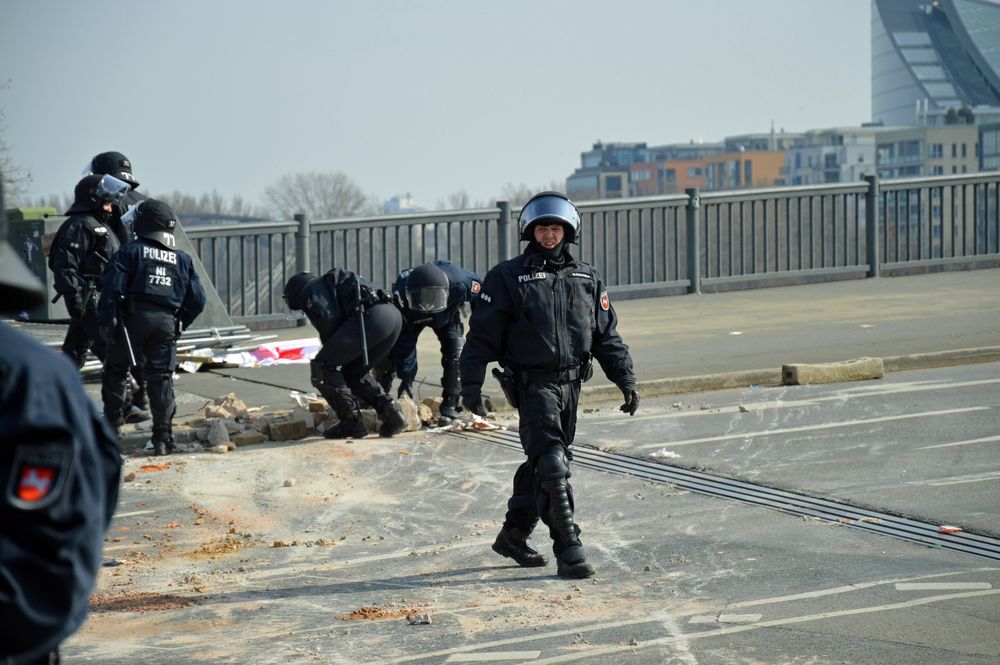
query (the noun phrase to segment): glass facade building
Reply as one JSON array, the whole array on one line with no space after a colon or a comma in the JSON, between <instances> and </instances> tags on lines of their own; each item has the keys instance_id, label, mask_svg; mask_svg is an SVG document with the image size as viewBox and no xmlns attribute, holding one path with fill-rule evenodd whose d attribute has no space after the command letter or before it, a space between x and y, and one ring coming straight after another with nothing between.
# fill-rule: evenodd
<instances>
[{"instance_id":1,"label":"glass facade building","mask_svg":"<svg viewBox=\"0 0 1000 665\"><path fill-rule=\"evenodd\" d=\"M1000 106L1000 0L872 0L872 120L889 125L920 125L920 113L964 107Z\"/></svg>"}]
</instances>

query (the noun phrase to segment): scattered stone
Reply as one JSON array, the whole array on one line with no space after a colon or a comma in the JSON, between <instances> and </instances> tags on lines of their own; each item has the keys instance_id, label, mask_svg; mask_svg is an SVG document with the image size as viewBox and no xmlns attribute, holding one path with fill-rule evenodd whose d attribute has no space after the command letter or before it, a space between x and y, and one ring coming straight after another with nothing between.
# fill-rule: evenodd
<instances>
[{"instance_id":1,"label":"scattered stone","mask_svg":"<svg viewBox=\"0 0 1000 665\"><path fill-rule=\"evenodd\" d=\"M747 407L743 405L739 405L739 411L742 413L749 413L751 410Z\"/></svg>"},{"instance_id":2,"label":"scattered stone","mask_svg":"<svg viewBox=\"0 0 1000 665\"><path fill-rule=\"evenodd\" d=\"M327 411L327 403L323 400L310 400L308 404L308 411L316 413L321 413L325 414Z\"/></svg>"},{"instance_id":3,"label":"scattered stone","mask_svg":"<svg viewBox=\"0 0 1000 665\"><path fill-rule=\"evenodd\" d=\"M420 406L424 406L425 409L430 409L424 403L419 405L406 395L397 400L406 421L406 425L403 431L417 431L421 429L423 421L420 415ZM428 398L425 402L432 398Z\"/></svg>"},{"instance_id":4,"label":"scattered stone","mask_svg":"<svg viewBox=\"0 0 1000 665\"><path fill-rule=\"evenodd\" d=\"M271 416L261 416L254 421L252 425L254 430L266 436L270 436L270 430Z\"/></svg>"},{"instance_id":5,"label":"scattered stone","mask_svg":"<svg viewBox=\"0 0 1000 665\"><path fill-rule=\"evenodd\" d=\"M286 487L291 487L295 486L296 482L297 481L293 478L289 478L284 481L283 486Z\"/></svg>"},{"instance_id":6,"label":"scattered stone","mask_svg":"<svg viewBox=\"0 0 1000 665\"><path fill-rule=\"evenodd\" d=\"M305 408L297 407L292 413L291 420L297 420L303 423L307 430L311 430L315 428L315 418L314 413Z\"/></svg>"},{"instance_id":7,"label":"scattered stone","mask_svg":"<svg viewBox=\"0 0 1000 665\"><path fill-rule=\"evenodd\" d=\"M227 419L242 418L246 417L248 413L246 404L233 393L230 393L224 396L217 397L205 403L198 412L206 418L216 418Z\"/></svg>"},{"instance_id":8,"label":"scattered stone","mask_svg":"<svg viewBox=\"0 0 1000 665\"><path fill-rule=\"evenodd\" d=\"M135 480L136 478L136 473L134 472L128 472L123 478L123 482L131 482Z\"/></svg>"},{"instance_id":9,"label":"scattered stone","mask_svg":"<svg viewBox=\"0 0 1000 665\"><path fill-rule=\"evenodd\" d=\"M243 427L238 423L235 420L227 419L223 421L223 422L229 434L231 435L242 431Z\"/></svg>"},{"instance_id":10,"label":"scattered stone","mask_svg":"<svg viewBox=\"0 0 1000 665\"><path fill-rule=\"evenodd\" d=\"M216 445L209 448L209 451L218 454L226 454L229 449L227 444L219 444L221 445Z\"/></svg>"},{"instance_id":11,"label":"scattered stone","mask_svg":"<svg viewBox=\"0 0 1000 665\"><path fill-rule=\"evenodd\" d=\"M662 448L650 454L650 457L656 458L673 459L679 458L680 456L677 452L670 451L665 448Z\"/></svg>"},{"instance_id":12,"label":"scattered stone","mask_svg":"<svg viewBox=\"0 0 1000 665\"><path fill-rule=\"evenodd\" d=\"M284 441L304 438L310 433L305 423L301 420L291 420L282 422L272 422L269 429L270 433L270 438L275 441Z\"/></svg>"},{"instance_id":13,"label":"scattered stone","mask_svg":"<svg viewBox=\"0 0 1000 665\"><path fill-rule=\"evenodd\" d=\"M195 430L195 438L199 441L204 443L208 441L209 427L205 426L206 427L200 427Z\"/></svg>"},{"instance_id":14,"label":"scattered stone","mask_svg":"<svg viewBox=\"0 0 1000 665\"><path fill-rule=\"evenodd\" d=\"M410 626L411 625L419 625L430 624L432 623L432 619L429 613L423 613L419 614L409 615L406 618Z\"/></svg>"},{"instance_id":15,"label":"scattered stone","mask_svg":"<svg viewBox=\"0 0 1000 665\"><path fill-rule=\"evenodd\" d=\"M255 430L247 430L231 436L231 442L237 446L241 446L252 445L262 443L267 440L267 436L260 432Z\"/></svg>"},{"instance_id":16,"label":"scattered stone","mask_svg":"<svg viewBox=\"0 0 1000 665\"><path fill-rule=\"evenodd\" d=\"M672 405L673 408L681 408L682 405L681 402L674 402Z\"/></svg>"},{"instance_id":17,"label":"scattered stone","mask_svg":"<svg viewBox=\"0 0 1000 665\"><path fill-rule=\"evenodd\" d=\"M439 396L435 397L430 397L423 399L420 403L428 407L431 411L431 416L435 421L440 418L440 409L443 399Z\"/></svg>"},{"instance_id":18,"label":"scattered stone","mask_svg":"<svg viewBox=\"0 0 1000 665\"><path fill-rule=\"evenodd\" d=\"M212 423L209 429L207 437L207 441L211 447L228 444L230 440L228 428L223 420L217 420Z\"/></svg>"},{"instance_id":19,"label":"scattered stone","mask_svg":"<svg viewBox=\"0 0 1000 665\"><path fill-rule=\"evenodd\" d=\"M369 433L378 432L380 425L378 417L375 411L371 409L363 409L360 413L364 424Z\"/></svg>"}]
</instances>

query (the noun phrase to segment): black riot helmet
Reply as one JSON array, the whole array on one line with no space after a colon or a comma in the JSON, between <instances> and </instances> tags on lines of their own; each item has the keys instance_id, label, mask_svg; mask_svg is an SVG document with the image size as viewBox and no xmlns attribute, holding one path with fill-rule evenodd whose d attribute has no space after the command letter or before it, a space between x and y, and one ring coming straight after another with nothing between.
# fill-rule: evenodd
<instances>
[{"instance_id":1,"label":"black riot helmet","mask_svg":"<svg viewBox=\"0 0 1000 665\"><path fill-rule=\"evenodd\" d=\"M74 188L74 202L66 214L74 214L90 212L100 213L104 204L117 204L130 190L130 186L125 182L111 175L102 175L92 174L83 177Z\"/></svg>"},{"instance_id":2,"label":"black riot helmet","mask_svg":"<svg viewBox=\"0 0 1000 665\"><path fill-rule=\"evenodd\" d=\"M2 184L3 180L0 176L0 312L7 314L15 314L45 302L45 293L43 285L29 269L9 244L7 234L8 224L4 202Z\"/></svg>"},{"instance_id":3,"label":"black riot helmet","mask_svg":"<svg viewBox=\"0 0 1000 665\"><path fill-rule=\"evenodd\" d=\"M581 219L577 207L564 194L554 191L546 191L535 195L522 207L519 218L520 240L525 241L532 241L532 227L536 224L561 224L565 230L565 243L578 243L581 229Z\"/></svg>"},{"instance_id":4,"label":"black riot helmet","mask_svg":"<svg viewBox=\"0 0 1000 665\"><path fill-rule=\"evenodd\" d=\"M417 312L426 313L437 313L443 311L447 308L449 285L448 277L441 268L431 263L427 263L413 268L407 277L405 290L408 308Z\"/></svg>"},{"instance_id":5,"label":"black riot helmet","mask_svg":"<svg viewBox=\"0 0 1000 665\"><path fill-rule=\"evenodd\" d=\"M292 276L285 285L283 295L286 305L289 310L303 310L306 304L306 299L303 290L318 278L312 272L301 272Z\"/></svg>"},{"instance_id":6,"label":"black riot helmet","mask_svg":"<svg viewBox=\"0 0 1000 665\"><path fill-rule=\"evenodd\" d=\"M132 188L137 188L140 184L135 178L132 173L132 167L131 163L125 155L119 152L110 151L101 153L97 155L91 160L90 169L91 173L101 175L108 174L113 176L130 184Z\"/></svg>"},{"instance_id":7,"label":"black riot helmet","mask_svg":"<svg viewBox=\"0 0 1000 665\"><path fill-rule=\"evenodd\" d=\"M152 240L166 247L176 247L175 230L177 223L175 214L171 207L163 201L152 199L146 199L130 209L122 218L123 223L128 227L132 228L137 236Z\"/></svg>"}]
</instances>

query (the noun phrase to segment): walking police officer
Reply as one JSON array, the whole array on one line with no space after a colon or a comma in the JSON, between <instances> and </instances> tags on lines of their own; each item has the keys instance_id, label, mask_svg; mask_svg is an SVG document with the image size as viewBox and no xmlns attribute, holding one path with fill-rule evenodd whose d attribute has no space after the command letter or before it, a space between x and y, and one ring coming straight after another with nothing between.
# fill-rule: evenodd
<instances>
[{"instance_id":1,"label":"walking police officer","mask_svg":"<svg viewBox=\"0 0 1000 665\"><path fill-rule=\"evenodd\" d=\"M121 461L113 435L83 390L76 369L67 359L27 335L0 322L0 663L7 665L58 664L58 645L83 623L100 564L103 539L117 502ZM44 302L44 291L7 242L5 214L0 221L0 313L11 314ZM3 209L3 196L0 190L0 213Z\"/></svg>"},{"instance_id":2,"label":"walking police officer","mask_svg":"<svg viewBox=\"0 0 1000 665\"><path fill-rule=\"evenodd\" d=\"M125 221L134 227L137 238L127 244L116 253L102 276L102 289L98 313L103 337L114 341L107 353L102 388L105 416L114 427L120 426L124 419L128 387L128 369L142 354L153 420L152 441L155 455L169 454L173 450L172 421L175 410L172 376L176 363L176 342L181 330L189 326L203 310L206 298L189 255L176 248L174 232L177 222L173 210L163 201L147 198L125 214Z\"/></svg>"},{"instance_id":3,"label":"walking police officer","mask_svg":"<svg viewBox=\"0 0 1000 665\"><path fill-rule=\"evenodd\" d=\"M426 327L432 329L440 342L443 366L441 415L446 424L459 417L460 384L459 379L459 359L464 341L464 329L459 308L465 303L476 303L481 288L482 278L444 260L439 260L402 271L392 287L394 299L403 314L403 328L390 356L396 374L400 379L397 397L407 394L412 398L413 392L412 386L417 373L417 342L420 334ZM386 387L387 380L383 379L382 386ZM391 382L391 373L386 378Z\"/></svg>"},{"instance_id":4,"label":"walking police officer","mask_svg":"<svg viewBox=\"0 0 1000 665\"><path fill-rule=\"evenodd\" d=\"M113 208L129 192L129 185L113 176L92 174L83 177L74 188L74 204L66 211L68 218L57 231L49 255L49 267L53 270L55 290L65 301L71 320L62 348L63 352L80 368L83 364L88 347L103 362L105 354L104 341L98 338L97 310L101 273L121 244L112 228Z\"/></svg>"},{"instance_id":5,"label":"walking police officer","mask_svg":"<svg viewBox=\"0 0 1000 665\"><path fill-rule=\"evenodd\" d=\"M626 399L620 410L633 415L639 404L632 359L616 329L617 318L598 271L570 254L566 245L579 241L580 215L574 204L560 192L542 192L524 205L518 221L522 240L529 242L523 254L493 267L486 276L479 302L471 317L469 334L460 361L463 405L477 415L485 415L481 393L487 363L497 360L505 370L499 376L505 393L519 411L519 435L527 459L516 472L506 518L492 549L526 567L546 565L546 560L527 540L539 518L548 526L560 577L582 578L593 574L574 519L574 498L569 481L571 455L581 383L591 377L591 359L596 359L609 379L618 385Z\"/></svg>"},{"instance_id":6,"label":"walking police officer","mask_svg":"<svg viewBox=\"0 0 1000 665\"><path fill-rule=\"evenodd\" d=\"M120 246L134 239L134 230L121 219L128 211L147 198L136 190L140 184L133 175L131 161L123 154L116 151L101 152L91 160L90 167L91 174L104 175L111 175L129 184L129 190L119 202L113 205L110 226L119 238ZM136 384L130 399L132 408L130 414L139 415L148 407L142 357L137 356L137 362L129 369Z\"/></svg>"},{"instance_id":7,"label":"walking police officer","mask_svg":"<svg viewBox=\"0 0 1000 665\"><path fill-rule=\"evenodd\" d=\"M336 439L351 437L360 438L369 434L360 415L359 399L376 410L381 422L379 432L381 436L391 436L403 430L406 422L399 405L384 392L369 370L388 354L399 335L402 324L401 315L387 295L368 281L349 271L333 268L320 278L307 271L292 276L285 285L284 296L287 309L304 314L318 331L323 346L310 364L311 382L335 411L339 422L324 431L325 438Z\"/></svg>"}]
</instances>

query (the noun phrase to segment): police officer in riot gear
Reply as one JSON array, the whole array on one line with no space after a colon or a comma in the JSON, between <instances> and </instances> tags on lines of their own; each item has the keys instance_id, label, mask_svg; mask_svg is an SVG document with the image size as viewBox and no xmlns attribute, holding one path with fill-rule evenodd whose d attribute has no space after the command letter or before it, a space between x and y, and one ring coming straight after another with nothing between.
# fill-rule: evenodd
<instances>
[{"instance_id":1,"label":"police officer in riot gear","mask_svg":"<svg viewBox=\"0 0 1000 665\"><path fill-rule=\"evenodd\" d=\"M139 203L148 198L136 191L140 184L133 174L131 162L124 154L115 151L101 152L90 161L90 173L100 175L111 175L129 184L129 190L121 200L113 206L110 225L122 245L134 239L134 230L123 221L123 216ZM137 356L137 363L131 367L130 372L136 384L131 396L131 414L138 415L147 408L146 385L141 357Z\"/></svg>"},{"instance_id":2,"label":"police officer in riot gear","mask_svg":"<svg viewBox=\"0 0 1000 665\"><path fill-rule=\"evenodd\" d=\"M569 481L571 455L581 383L591 375L591 359L596 359L607 376L621 388L626 400L620 409L633 415L639 403L632 360L616 329L617 319L600 276L594 268L571 255L566 246L579 240L580 216L574 204L560 192L542 192L524 204L519 220L521 239L529 242L523 254L499 264L487 273L479 303L471 317L469 334L460 361L463 405L477 415L485 415L481 393L487 363L497 360L503 367L502 384L520 412L519 435L528 460L516 471L506 519L492 549L526 567L543 566L547 561L527 540L539 518L548 526L560 577L582 578L593 574L574 519L574 498Z\"/></svg>"},{"instance_id":3,"label":"police officer in riot gear","mask_svg":"<svg viewBox=\"0 0 1000 665\"><path fill-rule=\"evenodd\" d=\"M82 625L101 561L102 542L117 502L121 461L113 435L82 389L76 369L66 358L19 331L0 322L0 663L27 665L59 663L58 645ZM44 302L43 288L7 243L6 217L0 218L0 313L11 314ZM0 213L3 209L3 197L0 189Z\"/></svg>"},{"instance_id":4,"label":"police officer in riot gear","mask_svg":"<svg viewBox=\"0 0 1000 665\"><path fill-rule=\"evenodd\" d=\"M323 432L326 438L337 439L351 437L360 438L369 434L360 415L359 400L376 410L380 419L380 436L391 436L403 430L406 422L399 405L384 392L369 370L388 354L399 335L402 324L401 315L384 292L375 288L374 284L349 271L333 268L320 278L308 272L298 273L289 279L284 288L285 306L291 311L301 311L318 331L323 346L310 364L311 382L332 407L340 421Z\"/></svg>"},{"instance_id":5,"label":"police officer in riot gear","mask_svg":"<svg viewBox=\"0 0 1000 665\"><path fill-rule=\"evenodd\" d=\"M173 210L163 201L147 199L125 214L137 234L137 239L128 243L116 253L103 275L99 314L102 336L113 341L107 354L102 389L105 417L116 428L124 421L128 385L128 368L132 364L143 358L153 420L152 441L155 455L169 454L173 450L172 421L175 410L172 376L176 363L176 342L181 330L189 326L203 310L206 298L190 256L175 247L174 230L177 223Z\"/></svg>"},{"instance_id":6,"label":"police officer in riot gear","mask_svg":"<svg viewBox=\"0 0 1000 665\"><path fill-rule=\"evenodd\" d=\"M65 301L71 321L61 350L78 366L82 366L88 348L103 362L105 354L104 341L99 339L96 309L100 290L100 277L105 267L121 244L111 225L114 205L120 202L130 189L128 184L110 175L87 175L80 180L74 189L74 202L67 212L68 218L57 231L49 255L49 267L53 270L55 290Z\"/></svg>"},{"instance_id":7,"label":"police officer in riot gear","mask_svg":"<svg viewBox=\"0 0 1000 665\"><path fill-rule=\"evenodd\" d=\"M400 379L397 397L407 394L412 398L412 386L417 373L417 341L421 332L428 327L433 330L439 341L442 355L442 402L439 410L444 425L459 417L460 384L459 379L459 359L464 341L464 328L461 320L460 307L467 302L475 304L481 289L482 278L442 259L402 271L393 286L393 296L403 315L403 328L390 356L394 371ZM383 388L392 382L391 368L382 381Z\"/></svg>"}]
</instances>

